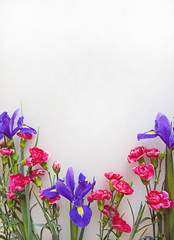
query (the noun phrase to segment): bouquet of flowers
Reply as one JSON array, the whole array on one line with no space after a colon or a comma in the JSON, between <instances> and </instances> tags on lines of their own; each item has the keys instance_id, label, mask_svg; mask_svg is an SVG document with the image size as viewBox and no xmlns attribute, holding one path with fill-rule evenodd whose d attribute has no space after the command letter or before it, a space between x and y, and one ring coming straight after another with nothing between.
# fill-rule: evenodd
<instances>
[{"instance_id":1,"label":"bouquet of flowers","mask_svg":"<svg viewBox=\"0 0 174 240\"><path fill-rule=\"evenodd\" d=\"M174 147L174 134L171 129L171 125L169 121L163 114L159 113L155 121L155 129L138 135L138 140L147 138L151 138L159 136L166 144L166 151L160 151L156 148L148 149L143 146L137 147L130 152L127 159L128 163L134 164L139 163L133 169L134 173L138 175L147 192L145 204L140 203L138 214L135 216L133 209L129 200L127 200L132 214L133 221L132 228L123 218L120 214L120 202L133 193L132 182L126 182L124 178L119 173L109 172L104 174L108 182L108 189L93 190L96 184L95 178L91 182L81 172L78 177L78 183L76 186L73 168L69 167L65 177L59 177L61 167L59 161L54 161L52 167L53 173L50 173L47 162L50 155L48 152L38 148L38 132L24 123L24 116L17 118L19 110L16 110L10 118L6 111L0 115L0 139L2 139L0 145L1 160L0 181L0 239L37 240L42 240L44 229L48 230L52 239L57 240L61 239L60 234L62 228L59 222L61 211L59 203L62 196L69 201L70 207L69 213L70 221L70 236L71 240L82 240L84 235L86 226L89 224L92 216L91 204L96 200L99 213L99 228L98 239L105 240L109 240L112 234L113 239L121 240L123 232L127 234L127 239L131 240L135 239L135 234L140 233L140 239L146 239L145 234L149 226L152 226L152 235L148 238L163 240L161 239L174 240L174 179L172 151ZM32 216L32 212L36 205L40 206L40 212L45 218L44 223L34 223ZM162 185L160 179L162 168L162 161L165 161L166 167L166 173L164 182ZM50 182L47 188L42 189L42 176L47 174ZM33 139L33 135L37 136L33 147L27 148L27 142ZM144 215L144 211L146 204L149 209L149 216ZM35 202L31 207L31 198L35 198ZM36 231L36 225L40 230Z\"/></svg>"}]
</instances>

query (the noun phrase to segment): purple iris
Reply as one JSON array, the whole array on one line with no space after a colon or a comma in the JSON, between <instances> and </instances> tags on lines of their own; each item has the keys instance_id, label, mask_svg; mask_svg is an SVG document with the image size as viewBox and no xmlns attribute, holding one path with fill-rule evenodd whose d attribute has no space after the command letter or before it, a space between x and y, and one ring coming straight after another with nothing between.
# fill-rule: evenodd
<instances>
[{"instance_id":1,"label":"purple iris","mask_svg":"<svg viewBox=\"0 0 174 240\"><path fill-rule=\"evenodd\" d=\"M174 147L174 130L171 134L171 125L168 119L164 114L160 113L158 113L155 122L155 129L144 133L139 133L137 136L138 140L143 139L150 138L154 138L158 136L162 139L169 149L172 149L170 148Z\"/></svg>"},{"instance_id":2,"label":"purple iris","mask_svg":"<svg viewBox=\"0 0 174 240\"><path fill-rule=\"evenodd\" d=\"M94 187L95 183L95 181L91 184L87 178L81 173L80 174L78 180L78 185L76 189L75 191L75 187L74 173L72 167L70 167L67 172L66 177L66 181L60 180L56 182L56 185L51 188L47 190L44 190L42 194L46 197L49 198L55 194L56 192L57 196L59 194L63 196L69 200L72 203L73 207L70 211L70 217L71 221L75 223L77 226L82 228L86 227L89 223L92 215L92 211L91 210L87 205L83 205L84 201L84 196Z\"/></svg>"},{"instance_id":3,"label":"purple iris","mask_svg":"<svg viewBox=\"0 0 174 240\"><path fill-rule=\"evenodd\" d=\"M2 139L4 135L10 139L16 134L19 130L24 133L32 133L36 134L37 133L36 130L24 124L23 121L24 117L19 117L18 121L17 122L17 126L18 127L14 128L14 122L17 115L19 111L19 109L17 109L13 114L11 118L9 116L7 113L8 112L3 112L0 116L0 139Z\"/></svg>"}]
</instances>

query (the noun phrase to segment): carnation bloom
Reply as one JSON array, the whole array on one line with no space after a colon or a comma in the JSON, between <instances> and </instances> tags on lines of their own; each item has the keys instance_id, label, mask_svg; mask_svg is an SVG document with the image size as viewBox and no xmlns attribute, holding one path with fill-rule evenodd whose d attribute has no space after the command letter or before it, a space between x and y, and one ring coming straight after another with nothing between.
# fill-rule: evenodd
<instances>
[{"instance_id":1,"label":"carnation bloom","mask_svg":"<svg viewBox=\"0 0 174 240\"><path fill-rule=\"evenodd\" d=\"M111 217L112 225L113 228L119 231L124 232L129 232L127 233L131 232L131 228L122 218L121 219L119 214L117 210L115 213L115 209L108 205L104 205L104 210L101 212L109 218L110 217ZM110 212L111 210L111 214Z\"/></svg>"},{"instance_id":2,"label":"carnation bloom","mask_svg":"<svg viewBox=\"0 0 174 240\"><path fill-rule=\"evenodd\" d=\"M98 190L96 191L91 193L91 194L92 195L87 197L89 203L91 203L95 200L97 200L102 201L106 199L107 200L109 200L110 199L112 195L111 191L105 190Z\"/></svg>"},{"instance_id":3,"label":"carnation bloom","mask_svg":"<svg viewBox=\"0 0 174 240\"><path fill-rule=\"evenodd\" d=\"M29 176L23 176L22 173L19 173L15 175L13 174L10 175L11 182L9 184L9 189L12 193L13 192L16 190L21 191L25 189L24 185L28 184L31 180Z\"/></svg>"},{"instance_id":4,"label":"carnation bloom","mask_svg":"<svg viewBox=\"0 0 174 240\"><path fill-rule=\"evenodd\" d=\"M15 193L13 192L8 192L10 193L6 193L6 198L7 198L11 200L15 199Z\"/></svg>"},{"instance_id":5,"label":"carnation bloom","mask_svg":"<svg viewBox=\"0 0 174 240\"><path fill-rule=\"evenodd\" d=\"M133 163L137 161L142 157L143 157L146 149L144 146L140 146L136 147L137 148L131 150L130 153L127 158L128 163Z\"/></svg>"},{"instance_id":6,"label":"carnation bloom","mask_svg":"<svg viewBox=\"0 0 174 240\"><path fill-rule=\"evenodd\" d=\"M104 176L109 180L113 180L114 179L119 180L124 177L119 174L118 174L111 172L107 172L109 173L105 173Z\"/></svg>"},{"instance_id":7,"label":"carnation bloom","mask_svg":"<svg viewBox=\"0 0 174 240\"><path fill-rule=\"evenodd\" d=\"M17 135L18 136L22 138L27 140L31 140L33 137L32 133L28 133L18 132Z\"/></svg>"},{"instance_id":8,"label":"carnation bloom","mask_svg":"<svg viewBox=\"0 0 174 240\"><path fill-rule=\"evenodd\" d=\"M173 200L172 202L169 198L169 194L165 191L161 191L161 192L154 190L153 190L149 192L148 196L146 196L146 198L151 209L156 210L156 209L165 208L169 208L173 207Z\"/></svg>"},{"instance_id":9,"label":"carnation bloom","mask_svg":"<svg viewBox=\"0 0 174 240\"><path fill-rule=\"evenodd\" d=\"M41 164L39 163L46 162L48 160L49 156L50 156L48 152L44 152L43 150L38 148L39 147L32 147L34 148L30 148L29 150L31 154L32 157L27 158L25 163L27 163L25 164L31 167L35 166L37 164Z\"/></svg>"},{"instance_id":10,"label":"carnation bloom","mask_svg":"<svg viewBox=\"0 0 174 240\"><path fill-rule=\"evenodd\" d=\"M154 166L151 164L148 165L150 166L146 166L145 163L140 164L142 165L137 166L132 169L133 170L135 174L140 175L138 176L142 179L146 179L144 180L149 181L154 175Z\"/></svg>"},{"instance_id":11,"label":"carnation bloom","mask_svg":"<svg viewBox=\"0 0 174 240\"><path fill-rule=\"evenodd\" d=\"M159 152L159 150L155 148L150 148L152 149L146 149L146 153L147 157L153 158L157 158L159 155L160 150Z\"/></svg>"},{"instance_id":12,"label":"carnation bloom","mask_svg":"<svg viewBox=\"0 0 174 240\"><path fill-rule=\"evenodd\" d=\"M44 170L40 168L41 169L38 169L32 170L29 176L31 179L32 180L36 177L40 176L45 175L45 171Z\"/></svg>"},{"instance_id":13,"label":"carnation bloom","mask_svg":"<svg viewBox=\"0 0 174 240\"><path fill-rule=\"evenodd\" d=\"M131 232L131 228L123 219L119 217L119 213L117 212L112 222L112 227L117 230L121 232L125 232L129 233Z\"/></svg>"},{"instance_id":14,"label":"carnation bloom","mask_svg":"<svg viewBox=\"0 0 174 240\"><path fill-rule=\"evenodd\" d=\"M4 156L8 156L13 154L14 152L14 150L13 149L3 148L1 149L0 150L1 154Z\"/></svg>"},{"instance_id":15,"label":"carnation bloom","mask_svg":"<svg viewBox=\"0 0 174 240\"><path fill-rule=\"evenodd\" d=\"M134 191L128 183L122 180L118 181L119 180L112 180L113 186L114 189L119 193L127 195L131 195Z\"/></svg>"}]
</instances>

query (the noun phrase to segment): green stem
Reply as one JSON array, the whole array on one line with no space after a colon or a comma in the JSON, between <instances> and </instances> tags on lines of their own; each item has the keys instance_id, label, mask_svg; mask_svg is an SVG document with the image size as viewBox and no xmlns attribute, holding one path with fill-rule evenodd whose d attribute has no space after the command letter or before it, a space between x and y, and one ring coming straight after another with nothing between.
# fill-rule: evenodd
<instances>
[{"instance_id":1,"label":"green stem","mask_svg":"<svg viewBox=\"0 0 174 240\"><path fill-rule=\"evenodd\" d=\"M78 228L78 226L74 224L71 220L70 218L70 228L71 236L71 240L77 240ZM72 209L72 204L70 201L70 209Z\"/></svg>"},{"instance_id":2,"label":"green stem","mask_svg":"<svg viewBox=\"0 0 174 240\"><path fill-rule=\"evenodd\" d=\"M168 149L167 147L166 156L166 161L165 163L166 167L165 171L166 171L165 179L165 183L164 190L168 192L170 197L170 200L174 200L174 177L173 162L172 149ZM167 209L165 216L165 225L166 239L173 240L174 238L174 207L170 209Z\"/></svg>"},{"instance_id":3,"label":"green stem","mask_svg":"<svg viewBox=\"0 0 174 240\"><path fill-rule=\"evenodd\" d=\"M32 230L31 217L30 210L30 206L29 191L30 186L29 182L26 186L26 207L27 215L28 229L27 240L31 240L33 237Z\"/></svg>"}]
</instances>

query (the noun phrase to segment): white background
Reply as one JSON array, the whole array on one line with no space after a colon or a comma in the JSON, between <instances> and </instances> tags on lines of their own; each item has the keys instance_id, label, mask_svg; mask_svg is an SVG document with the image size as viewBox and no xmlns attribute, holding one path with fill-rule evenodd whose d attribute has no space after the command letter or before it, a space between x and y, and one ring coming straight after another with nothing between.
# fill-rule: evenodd
<instances>
[{"instance_id":1,"label":"white background","mask_svg":"<svg viewBox=\"0 0 174 240\"><path fill-rule=\"evenodd\" d=\"M165 113L171 120L174 115L174 84L173 80L174 70L174 2L169 0L90 0L86 1L80 0L43 0L17 1L0 0L0 112L7 111L11 115L15 109L19 108L22 100L25 122L34 127L40 126L40 135L39 146L51 153L50 165L55 160L59 160L62 166L61 177L65 176L66 171L69 166L73 166L76 176L82 171L91 181L94 175L97 181L96 189L107 188L107 181L104 177L104 173L108 171L114 171L125 176L127 181L134 180L135 194L129 198L136 212L139 202L145 199L145 192L138 177L132 174L132 167L126 163L126 158L132 148L143 144L149 147L164 147L160 140L145 140L138 143L136 137L137 133L153 129L156 115L159 111ZM98 212L95 203L92 205L93 215L91 222L86 231L85 239L97 239L98 227ZM68 239L68 229L69 225L68 212L69 203L65 200L60 203L61 209L62 239ZM131 214L125 198L120 207L120 213L126 212L124 218L131 225ZM41 214L36 213L34 219L38 222L42 221ZM46 180L43 187L48 187ZM124 235L126 240L128 235Z\"/></svg>"}]
</instances>

